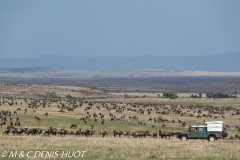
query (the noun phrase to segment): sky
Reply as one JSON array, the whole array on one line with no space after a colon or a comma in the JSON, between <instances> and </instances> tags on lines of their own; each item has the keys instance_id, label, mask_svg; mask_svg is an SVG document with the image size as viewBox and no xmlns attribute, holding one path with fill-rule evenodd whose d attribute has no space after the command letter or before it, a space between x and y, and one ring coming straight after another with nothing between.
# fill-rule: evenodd
<instances>
[{"instance_id":1,"label":"sky","mask_svg":"<svg viewBox=\"0 0 240 160\"><path fill-rule=\"evenodd\" d=\"M42 55L94 56L119 56L123 57L148 55L165 56L196 56L220 54L227 52L240 52L240 1L238 0L178 0L33 0L0 0L0 58L31 58L38 57Z\"/></svg>"}]
</instances>

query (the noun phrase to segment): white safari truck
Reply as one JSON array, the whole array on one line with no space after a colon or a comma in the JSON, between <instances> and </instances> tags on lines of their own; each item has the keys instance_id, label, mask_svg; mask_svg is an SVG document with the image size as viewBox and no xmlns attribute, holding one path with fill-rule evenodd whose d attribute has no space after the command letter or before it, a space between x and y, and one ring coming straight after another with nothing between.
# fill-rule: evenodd
<instances>
[{"instance_id":1,"label":"white safari truck","mask_svg":"<svg viewBox=\"0 0 240 160\"><path fill-rule=\"evenodd\" d=\"M219 138L222 138L223 134L223 122L221 121L213 121L211 122L204 122L204 124L202 125L198 125L190 126L190 128L185 132L179 132L178 137L179 138L184 141L188 139L208 139L210 141L214 141Z\"/></svg>"}]
</instances>

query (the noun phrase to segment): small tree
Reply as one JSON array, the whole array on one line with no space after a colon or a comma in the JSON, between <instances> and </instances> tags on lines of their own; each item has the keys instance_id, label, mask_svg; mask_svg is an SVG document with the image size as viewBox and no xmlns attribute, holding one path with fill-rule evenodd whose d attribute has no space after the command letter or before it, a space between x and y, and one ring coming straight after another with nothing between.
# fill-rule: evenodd
<instances>
[{"instance_id":1,"label":"small tree","mask_svg":"<svg viewBox=\"0 0 240 160\"><path fill-rule=\"evenodd\" d=\"M193 95L192 93L191 98L201 98L196 95Z\"/></svg>"},{"instance_id":2,"label":"small tree","mask_svg":"<svg viewBox=\"0 0 240 160\"><path fill-rule=\"evenodd\" d=\"M177 93L176 93L173 91L168 91L163 93L163 97L171 99L175 99L178 98Z\"/></svg>"},{"instance_id":3,"label":"small tree","mask_svg":"<svg viewBox=\"0 0 240 160\"><path fill-rule=\"evenodd\" d=\"M236 98L237 92L236 90L234 93Z\"/></svg>"},{"instance_id":4,"label":"small tree","mask_svg":"<svg viewBox=\"0 0 240 160\"><path fill-rule=\"evenodd\" d=\"M202 93L199 93L199 96L197 97L202 98Z\"/></svg>"}]
</instances>

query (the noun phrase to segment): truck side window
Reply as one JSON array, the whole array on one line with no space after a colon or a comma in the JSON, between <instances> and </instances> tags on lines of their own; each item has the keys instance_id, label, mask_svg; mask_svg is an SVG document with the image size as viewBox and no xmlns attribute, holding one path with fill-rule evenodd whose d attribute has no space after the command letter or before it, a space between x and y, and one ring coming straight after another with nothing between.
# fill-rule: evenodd
<instances>
[{"instance_id":1,"label":"truck side window","mask_svg":"<svg viewBox=\"0 0 240 160\"><path fill-rule=\"evenodd\" d=\"M196 132L197 130L197 128L192 128L191 132Z\"/></svg>"},{"instance_id":2,"label":"truck side window","mask_svg":"<svg viewBox=\"0 0 240 160\"><path fill-rule=\"evenodd\" d=\"M204 128L198 128L199 133L200 132L203 132L204 130Z\"/></svg>"}]
</instances>

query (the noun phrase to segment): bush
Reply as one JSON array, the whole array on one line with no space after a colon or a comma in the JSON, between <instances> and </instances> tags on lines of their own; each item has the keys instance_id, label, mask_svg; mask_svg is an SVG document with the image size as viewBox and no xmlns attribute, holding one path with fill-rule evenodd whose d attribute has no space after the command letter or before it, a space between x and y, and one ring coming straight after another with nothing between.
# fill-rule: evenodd
<instances>
[{"instance_id":1,"label":"bush","mask_svg":"<svg viewBox=\"0 0 240 160\"><path fill-rule=\"evenodd\" d=\"M206 97L211 98L237 98L237 96L235 95L231 95L218 92L220 93L214 93L210 92L212 93L206 93Z\"/></svg>"}]
</instances>

